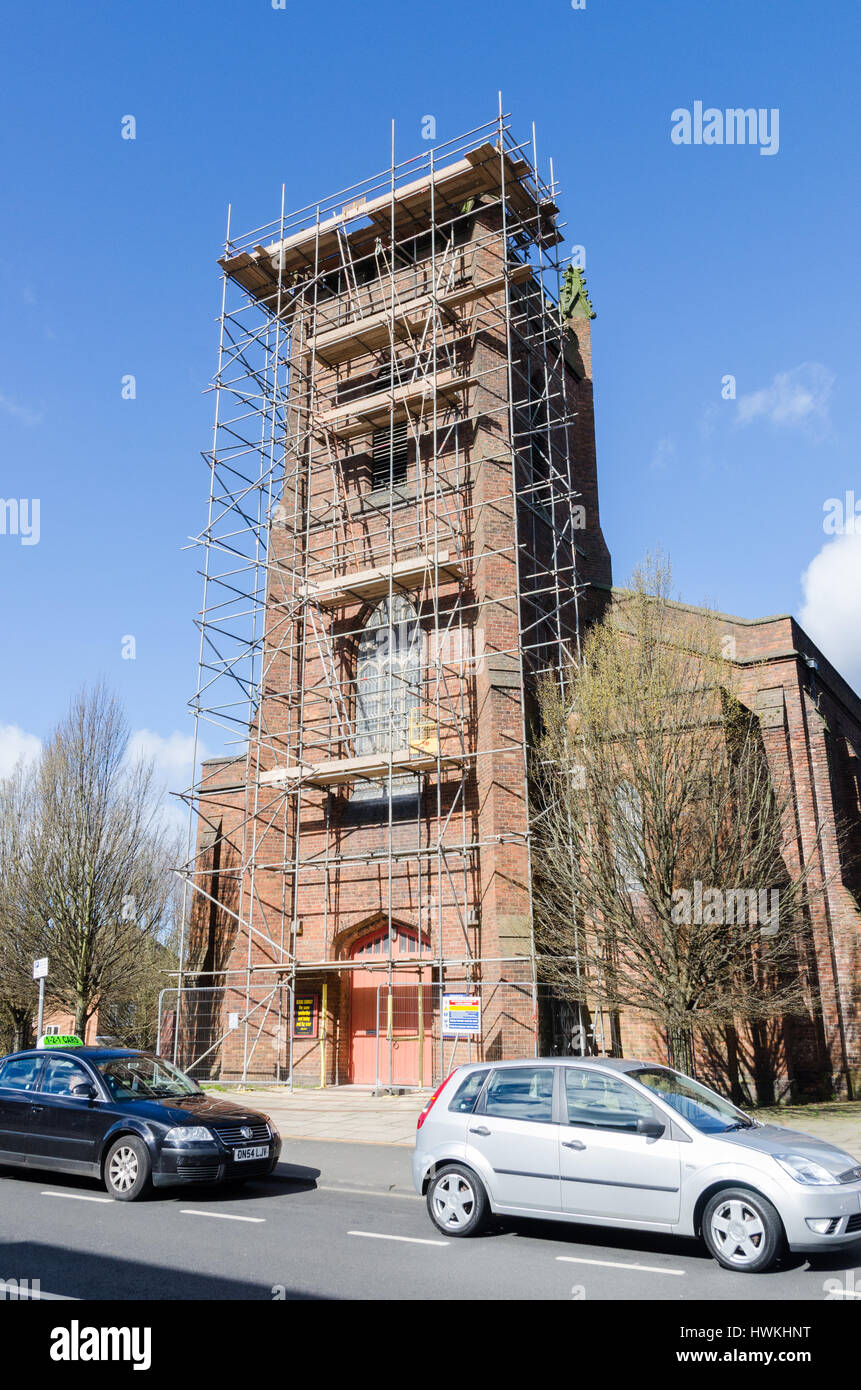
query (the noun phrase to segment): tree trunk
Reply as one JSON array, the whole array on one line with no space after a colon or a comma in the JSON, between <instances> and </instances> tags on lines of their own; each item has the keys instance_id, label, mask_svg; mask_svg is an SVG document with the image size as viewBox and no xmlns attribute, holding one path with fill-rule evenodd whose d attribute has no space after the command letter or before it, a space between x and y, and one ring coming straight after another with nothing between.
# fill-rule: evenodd
<instances>
[{"instance_id":1,"label":"tree trunk","mask_svg":"<svg viewBox=\"0 0 861 1390\"><path fill-rule=\"evenodd\" d=\"M694 1076L694 1062L693 1039L690 1028L675 1027L670 1030L669 1039L669 1046L671 1058L671 1064L675 1069L688 1075Z\"/></svg>"},{"instance_id":2,"label":"tree trunk","mask_svg":"<svg viewBox=\"0 0 861 1390\"><path fill-rule=\"evenodd\" d=\"M73 1033L84 1041L87 1021L87 1002L79 998L78 999L75 1006L74 1017Z\"/></svg>"}]
</instances>

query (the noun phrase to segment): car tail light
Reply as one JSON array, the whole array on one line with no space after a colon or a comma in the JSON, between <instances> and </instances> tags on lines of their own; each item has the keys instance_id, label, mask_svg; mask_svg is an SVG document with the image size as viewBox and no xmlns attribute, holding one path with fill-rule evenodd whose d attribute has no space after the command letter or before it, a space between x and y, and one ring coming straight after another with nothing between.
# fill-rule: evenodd
<instances>
[{"instance_id":1,"label":"car tail light","mask_svg":"<svg viewBox=\"0 0 861 1390\"><path fill-rule=\"evenodd\" d=\"M417 1122L417 1130L421 1129L431 1109L448 1082L454 1074L452 1071L435 1091L419 1116Z\"/></svg>"}]
</instances>

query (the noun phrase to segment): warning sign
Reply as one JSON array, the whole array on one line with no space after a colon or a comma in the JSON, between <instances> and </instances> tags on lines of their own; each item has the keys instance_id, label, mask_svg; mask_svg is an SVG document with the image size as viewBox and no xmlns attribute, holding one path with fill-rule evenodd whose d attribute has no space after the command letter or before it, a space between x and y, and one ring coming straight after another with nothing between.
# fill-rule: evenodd
<instances>
[{"instance_id":1,"label":"warning sign","mask_svg":"<svg viewBox=\"0 0 861 1390\"><path fill-rule=\"evenodd\" d=\"M318 1003L318 995L296 996L294 1004L294 1025L293 1029L294 1037L315 1037L317 1033Z\"/></svg>"},{"instance_id":2,"label":"warning sign","mask_svg":"<svg viewBox=\"0 0 861 1390\"><path fill-rule=\"evenodd\" d=\"M458 1038L479 1037L481 1032L481 1005L480 996L463 994L443 995L442 1006L442 1030L444 1036Z\"/></svg>"}]
</instances>

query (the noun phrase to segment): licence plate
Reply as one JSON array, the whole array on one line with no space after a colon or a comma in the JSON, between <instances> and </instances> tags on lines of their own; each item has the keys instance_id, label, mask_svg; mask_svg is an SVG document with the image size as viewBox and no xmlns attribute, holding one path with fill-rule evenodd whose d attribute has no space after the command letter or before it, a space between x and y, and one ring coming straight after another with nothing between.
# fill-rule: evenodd
<instances>
[{"instance_id":1,"label":"licence plate","mask_svg":"<svg viewBox=\"0 0 861 1390\"><path fill-rule=\"evenodd\" d=\"M263 1145L264 1146L236 1148L233 1153L234 1161L238 1162L243 1161L266 1159L269 1155L269 1145Z\"/></svg>"}]
</instances>

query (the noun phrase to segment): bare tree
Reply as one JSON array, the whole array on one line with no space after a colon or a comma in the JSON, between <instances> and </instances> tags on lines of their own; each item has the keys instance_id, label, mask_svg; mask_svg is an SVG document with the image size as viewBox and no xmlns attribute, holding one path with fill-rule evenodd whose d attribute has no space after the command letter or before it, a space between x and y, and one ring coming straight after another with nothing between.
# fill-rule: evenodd
<instances>
[{"instance_id":1,"label":"bare tree","mask_svg":"<svg viewBox=\"0 0 861 1390\"><path fill-rule=\"evenodd\" d=\"M35 995L32 974L33 961L37 958L38 933L29 902L25 866L27 845L32 835L32 774L20 762L10 776L0 781L0 1030L11 1049L17 1049L28 1044Z\"/></svg>"},{"instance_id":2,"label":"bare tree","mask_svg":"<svg viewBox=\"0 0 861 1390\"><path fill-rule=\"evenodd\" d=\"M50 959L50 997L73 1012L75 1031L81 1033L101 1002L131 998L152 971L152 952L147 945L168 930L174 895L173 865L177 851L161 824L152 763L127 761L128 727L116 700L101 686L79 694L45 748L33 777L30 819L22 856L23 900L20 922L28 924L30 948Z\"/></svg>"},{"instance_id":3,"label":"bare tree","mask_svg":"<svg viewBox=\"0 0 861 1390\"><path fill-rule=\"evenodd\" d=\"M580 1004L597 1001L610 1011L637 1010L666 1036L675 1065L691 1068L693 1031L769 1019L810 1008L804 962L809 958L809 899L814 890L814 859L789 869L789 790L773 781L756 719L738 700L733 667L723 658L716 615L671 604L669 567L655 559L635 574L631 588L587 636L580 664L542 682L538 699L540 730L531 769L541 808L534 827L536 940L542 976Z\"/></svg>"}]
</instances>

